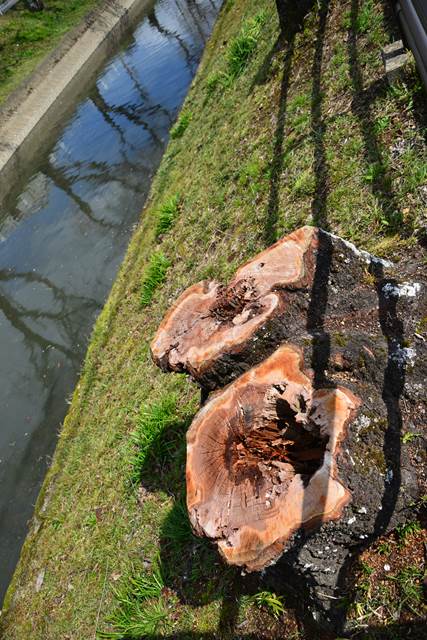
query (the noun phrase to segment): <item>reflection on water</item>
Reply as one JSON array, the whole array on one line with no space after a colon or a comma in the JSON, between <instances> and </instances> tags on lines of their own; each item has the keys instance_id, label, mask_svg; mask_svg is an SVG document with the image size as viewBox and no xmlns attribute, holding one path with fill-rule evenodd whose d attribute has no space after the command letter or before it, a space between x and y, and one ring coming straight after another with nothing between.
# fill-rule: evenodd
<instances>
[{"instance_id":1,"label":"reflection on water","mask_svg":"<svg viewBox=\"0 0 427 640\"><path fill-rule=\"evenodd\" d=\"M152 177L163 153L171 124L176 117L187 91L222 0L158 0L134 33L129 43L105 67L47 152L39 157L30 179L19 186L19 193L0 209L0 487L0 599L10 579L47 464L55 444L55 436L66 412L66 400L72 392L94 320L105 300L146 197Z\"/></svg>"}]
</instances>

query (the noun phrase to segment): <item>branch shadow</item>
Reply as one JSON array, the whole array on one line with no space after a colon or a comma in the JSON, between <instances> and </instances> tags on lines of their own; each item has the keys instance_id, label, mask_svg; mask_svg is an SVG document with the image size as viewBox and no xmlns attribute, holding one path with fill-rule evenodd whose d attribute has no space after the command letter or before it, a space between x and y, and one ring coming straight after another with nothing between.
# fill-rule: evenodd
<instances>
[{"instance_id":1,"label":"branch shadow","mask_svg":"<svg viewBox=\"0 0 427 640\"><path fill-rule=\"evenodd\" d=\"M360 0L351 0L350 15L350 23L347 38L347 52L349 63L349 70L353 96L351 106L352 111L358 123L363 138L365 162L370 170L370 179L372 187L372 191L381 210L383 219L387 222L389 232L393 233L399 228L402 233L401 225L403 220L403 216L392 188L391 178L388 172L384 156L375 129L375 124L372 112L372 101L380 94L389 91L386 76L376 82L365 90L358 48L358 20L360 4Z\"/></svg>"},{"instance_id":2,"label":"branch shadow","mask_svg":"<svg viewBox=\"0 0 427 640\"><path fill-rule=\"evenodd\" d=\"M276 2L281 31L278 39L269 52L255 77L253 86L263 81L267 76L267 66L279 49L282 57L280 90L272 157L270 164L270 183L264 230L264 241L267 246L275 242L277 238L278 208L279 204L280 182L283 166L283 149L291 71L295 48L295 39L298 32L303 28L305 16L313 4L313 0L306 0L296 3L286 0L277 0Z\"/></svg>"}]
</instances>

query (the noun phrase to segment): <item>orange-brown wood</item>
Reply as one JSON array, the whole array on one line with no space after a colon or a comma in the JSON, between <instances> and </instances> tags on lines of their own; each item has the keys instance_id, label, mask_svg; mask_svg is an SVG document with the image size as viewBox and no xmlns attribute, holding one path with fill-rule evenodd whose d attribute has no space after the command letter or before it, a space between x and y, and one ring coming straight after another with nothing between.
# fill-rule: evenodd
<instances>
[{"instance_id":1,"label":"orange-brown wood","mask_svg":"<svg viewBox=\"0 0 427 640\"><path fill-rule=\"evenodd\" d=\"M317 241L317 228L306 226L283 238L255 258L239 268L229 285L224 286L216 282L202 281L183 292L164 318L151 344L151 351L154 362L164 370L187 371L197 380L221 358L228 354L236 355L251 342L270 319L285 312L287 303L281 291L306 287L312 282Z\"/></svg>"},{"instance_id":2,"label":"orange-brown wood","mask_svg":"<svg viewBox=\"0 0 427 640\"><path fill-rule=\"evenodd\" d=\"M287 343L261 364L251 369L222 391L216 393L197 414L187 435L187 501L191 521L195 531L216 541L223 556L231 564L242 566L251 571L261 569L278 559L291 536L298 528L338 518L351 496L338 477L336 458L348 424L360 402L350 391L342 387L332 389L314 390L309 375L304 371L302 352L296 347Z\"/></svg>"}]
</instances>

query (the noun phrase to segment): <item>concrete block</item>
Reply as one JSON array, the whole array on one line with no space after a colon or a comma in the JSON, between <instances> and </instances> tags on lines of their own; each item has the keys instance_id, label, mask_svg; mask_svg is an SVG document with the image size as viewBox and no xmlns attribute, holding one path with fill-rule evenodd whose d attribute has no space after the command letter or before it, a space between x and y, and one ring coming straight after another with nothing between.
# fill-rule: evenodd
<instances>
[{"instance_id":1,"label":"concrete block","mask_svg":"<svg viewBox=\"0 0 427 640\"><path fill-rule=\"evenodd\" d=\"M402 40L397 40L385 46L382 50L382 55L384 62L387 60L405 53L405 48L403 44Z\"/></svg>"},{"instance_id":2,"label":"concrete block","mask_svg":"<svg viewBox=\"0 0 427 640\"><path fill-rule=\"evenodd\" d=\"M401 76L404 68L408 60L408 56L405 48L401 40L398 40L386 46L382 51L382 56L386 75L389 83L391 84L397 81Z\"/></svg>"}]
</instances>

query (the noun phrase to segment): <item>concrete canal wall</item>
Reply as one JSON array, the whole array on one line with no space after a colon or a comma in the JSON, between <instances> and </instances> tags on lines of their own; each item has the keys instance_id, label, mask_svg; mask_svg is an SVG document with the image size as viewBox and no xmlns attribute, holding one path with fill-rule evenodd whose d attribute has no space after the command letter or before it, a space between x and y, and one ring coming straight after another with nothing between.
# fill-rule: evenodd
<instances>
[{"instance_id":1,"label":"concrete canal wall","mask_svg":"<svg viewBox=\"0 0 427 640\"><path fill-rule=\"evenodd\" d=\"M144 9L153 4L153 0L107 0L102 8L98 8L89 13L81 24L66 35L59 45L46 58L23 84L12 93L0 109L0 202L6 196L14 179L14 175L22 173L33 157L37 156L40 148L57 122L61 121L68 105L89 81L101 63L118 45L127 31L133 27Z\"/></svg>"}]
</instances>

